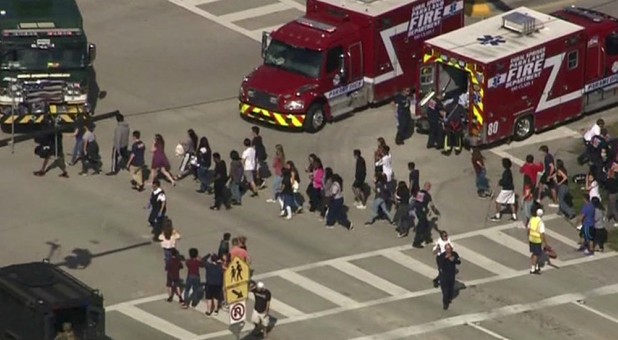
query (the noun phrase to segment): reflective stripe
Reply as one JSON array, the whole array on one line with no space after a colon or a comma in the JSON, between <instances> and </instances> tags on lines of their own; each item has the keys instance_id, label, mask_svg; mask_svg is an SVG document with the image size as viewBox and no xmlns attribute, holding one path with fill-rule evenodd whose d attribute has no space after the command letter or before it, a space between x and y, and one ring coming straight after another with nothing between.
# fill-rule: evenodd
<instances>
[{"instance_id":1,"label":"reflective stripe","mask_svg":"<svg viewBox=\"0 0 618 340\"><path fill-rule=\"evenodd\" d=\"M26 115L22 117L22 119L18 122L21 124L26 124L30 122L32 120L34 120L34 116L32 115Z\"/></svg>"},{"instance_id":2,"label":"reflective stripe","mask_svg":"<svg viewBox=\"0 0 618 340\"><path fill-rule=\"evenodd\" d=\"M530 218L529 225L529 242L537 244L542 243L542 240L540 230L541 218L537 216L535 216Z\"/></svg>"},{"instance_id":3,"label":"reflective stripe","mask_svg":"<svg viewBox=\"0 0 618 340\"><path fill-rule=\"evenodd\" d=\"M250 118L259 120L270 124L288 127L292 126L293 127L302 128L305 119L305 115L284 114L273 112L257 107L244 103L240 103L240 113Z\"/></svg>"},{"instance_id":4,"label":"reflective stripe","mask_svg":"<svg viewBox=\"0 0 618 340\"><path fill-rule=\"evenodd\" d=\"M288 126L288 124L284 117L280 114L276 113L273 113L274 117L279 125L286 126Z\"/></svg>"}]
</instances>

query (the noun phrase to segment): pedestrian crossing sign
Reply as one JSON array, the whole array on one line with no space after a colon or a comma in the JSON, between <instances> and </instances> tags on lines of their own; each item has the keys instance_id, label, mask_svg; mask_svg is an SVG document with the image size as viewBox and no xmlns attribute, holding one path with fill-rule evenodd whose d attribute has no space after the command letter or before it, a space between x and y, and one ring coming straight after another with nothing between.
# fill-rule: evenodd
<instances>
[{"instance_id":1,"label":"pedestrian crossing sign","mask_svg":"<svg viewBox=\"0 0 618 340\"><path fill-rule=\"evenodd\" d=\"M249 266L245 261L238 257L234 257L230 263L225 271L224 276L224 286L226 289L242 285L247 285L249 281L250 274L250 270Z\"/></svg>"}]
</instances>

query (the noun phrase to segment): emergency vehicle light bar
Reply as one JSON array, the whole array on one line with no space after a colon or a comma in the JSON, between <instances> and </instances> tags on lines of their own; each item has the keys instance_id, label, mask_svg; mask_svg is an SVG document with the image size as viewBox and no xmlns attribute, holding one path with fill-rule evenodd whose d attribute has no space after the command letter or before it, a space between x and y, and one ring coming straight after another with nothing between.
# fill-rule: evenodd
<instances>
[{"instance_id":1,"label":"emergency vehicle light bar","mask_svg":"<svg viewBox=\"0 0 618 340\"><path fill-rule=\"evenodd\" d=\"M535 18L524 13L517 12L513 12L506 15L502 17L503 21L503 27L510 30L524 35L528 35L544 27L544 24Z\"/></svg>"},{"instance_id":2,"label":"emergency vehicle light bar","mask_svg":"<svg viewBox=\"0 0 618 340\"><path fill-rule=\"evenodd\" d=\"M296 19L296 22L302 25L317 29L323 31L331 33L335 31L336 27L332 25L327 24L303 17Z\"/></svg>"},{"instance_id":3,"label":"emergency vehicle light bar","mask_svg":"<svg viewBox=\"0 0 618 340\"><path fill-rule=\"evenodd\" d=\"M74 36L81 35L81 29L23 29L9 29L7 30L3 30L3 36L27 37L30 36Z\"/></svg>"}]
</instances>

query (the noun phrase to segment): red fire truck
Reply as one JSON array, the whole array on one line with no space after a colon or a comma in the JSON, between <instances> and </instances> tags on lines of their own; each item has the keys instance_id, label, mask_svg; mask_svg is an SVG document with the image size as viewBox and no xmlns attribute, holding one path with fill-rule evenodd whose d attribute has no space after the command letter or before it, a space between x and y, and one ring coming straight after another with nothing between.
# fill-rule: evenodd
<instances>
[{"instance_id":1,"label":"red fire truck","mask_svg":"<svg viewBox=\"0 0 618 340\"><path fill-rule=\"evenodd\" d=\"M419 105L425 105L436 93L444 102L451 101L462 106L466 116L468 138L472 145L488 144L507 139L522 140L537 132L618 102L618 21L613 17L591 10L574 7L569 7L549 15L522 7L506 13L426 41L424 60L419 87Z\"/></svg>"},{"instance_id":2,"label":"red fire truck","mask_svg":"<svg viewBox=\"0 0 618 340\"><path fill-rule=\"evenodd\" d=\"M406 86L412 86L418 78L418 69L422 56L422 41L442 33L451 31L463 26L463 0L307 0L306 15L285 25L271 33L263 35L262 52L264 63L243 79L239 92L240 112L242 116L280 126L316 132L335 117L375 103L384 102Z\"/></svg>"}]
</instances>

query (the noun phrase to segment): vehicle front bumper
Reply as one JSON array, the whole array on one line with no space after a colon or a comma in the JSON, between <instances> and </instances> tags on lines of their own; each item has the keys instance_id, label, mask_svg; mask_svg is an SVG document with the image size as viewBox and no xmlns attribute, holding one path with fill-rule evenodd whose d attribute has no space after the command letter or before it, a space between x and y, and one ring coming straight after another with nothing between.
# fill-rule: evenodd
<instances>
[{"instance_id":1,"label":"vehicle front bumper","mask_svg":"<svg viewBox=\"0 0 618 340\"><path fill-rule=\"evenodd\" d=\"M75 122L76 118L80 115L91 115L90 108L85 104L51 104L49 107L49 115L61 124L70 124ZM24 112L21 108L16 110L13 115L8 109L7 111L4 106L2 112L6 112L0 117L0 124L42 124L47 114Z\"/></svg>"},{"instance_id":2,"label":"vehicle front bumper","mask_svg":"<svg viewBox=\"0 0 618 340\"><path fill-rule=\"evenodd\" d=\"M283 127L291 129L302 129L306 115L304 114L279 113L260 108L256 106L241 102L239 104L240 114L247 118L264 122L269 124Z\"/></svg>"}]
</instances>

